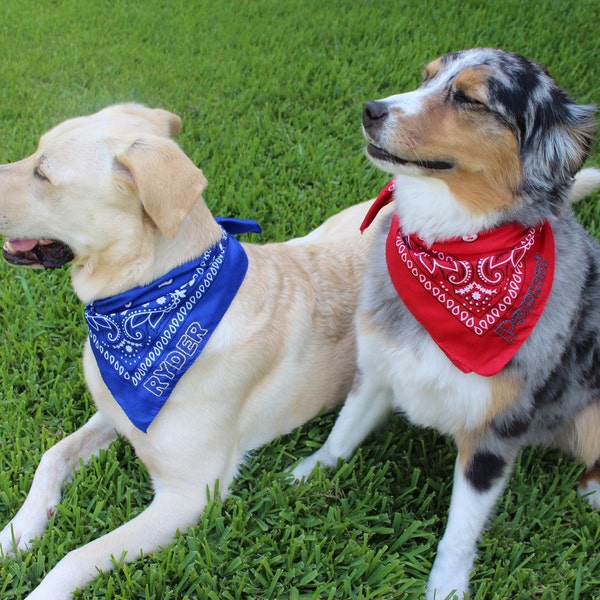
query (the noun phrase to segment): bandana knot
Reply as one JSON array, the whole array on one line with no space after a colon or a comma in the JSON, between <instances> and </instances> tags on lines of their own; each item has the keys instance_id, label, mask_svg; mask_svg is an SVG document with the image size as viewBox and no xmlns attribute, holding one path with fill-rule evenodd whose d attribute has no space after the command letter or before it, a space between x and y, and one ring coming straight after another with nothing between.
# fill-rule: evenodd
<instances>
[{"instance_id":1,"label":"bandana knot","mask_svg":"<svg viewBox=\"0 0 600 600\"><path fill-rule=\"evenodd\" d=\"M473 372L486 376L494 375L507 365L531 333L543 311L552 287L555 255L553 232L548 221L529 229L512 223L473 235L451 239L428 246L417 235L403 235L398 217L394 214L386 243L386 261L391 280L400 298L454 365L464 372ZM384 188L369 211L361 229L368 227L380 209L392 201L393 183Z\"/></svg>"},{"instance_id":2,"label":"bandana knot","mask_svg":"<svg viewBox=\"0 0 600 600\"><path fill-rule=\"evenodd\" d=\"M145 432L169 397L176 384L198 357L226 312L243 281L249 262L241 244L224 230L222 239L200 257L182 265L146 286L139 287L113 297L95 301L85 306L84 315L89 331L91 346L103 379L115 399L135 426ZM249 220L216 219L223 227L236 233L261 232L258 224Z\"/></svg>"}]
</instances>

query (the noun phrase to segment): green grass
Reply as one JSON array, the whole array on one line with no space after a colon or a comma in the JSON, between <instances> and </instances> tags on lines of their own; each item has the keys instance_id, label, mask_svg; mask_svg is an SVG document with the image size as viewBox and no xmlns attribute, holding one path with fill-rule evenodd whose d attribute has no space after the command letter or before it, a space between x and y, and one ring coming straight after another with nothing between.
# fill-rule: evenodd
<instances>
[{"instance_id":1,"label":"green grass","mask_svg":"<svg viewBox=\"0 0 600 600\"><path fill-rule=\"evenodd\" d=\"M211 181L205 197L215 213L258 218L264 227L264 242L302 234L342 207L373 196L387 179L363 158L360 120L361 102L411 88L419 81L422 65L443 52L479 45L500 46L538 59L581 102L600 102L599 17L597 0L535 2L403 1L242 0L183 2L1 0L0 162L14 161L32 152L41 133L67 117L92 112L110 103L132 100L178 112L185 122L178 141ZM77 597L117 599L249 598L256 599L399 598L420 596L445 522L455 452L449 441L396 420L368 440L350 462L337 470L315 474L308 483L290 487L283 469L322 443L336 416L327 415L256 452L242 469L227 501L210 503L200 523L159 553L101 576ZM94 409L82 378L79 357L85 333L81 307L69 287L68 270L48 273L13 269L1 264L0 325L2 348L0 403L0 522L5 523L22 503L43 450L88 419ZM473 579L475 599L600 599L600 517L577 498L574 491L579 468L553 452L525 451L481 543ZM120 441L76 475L46 533L30 553L0 562L0 598L23 598L64 553L113 528L141 510L151 497L148 476L125 442ZM600 237L600 195L579 207L581 220ZM590 164L600 165L597 143Z\"/></svg>"}]
</instances>

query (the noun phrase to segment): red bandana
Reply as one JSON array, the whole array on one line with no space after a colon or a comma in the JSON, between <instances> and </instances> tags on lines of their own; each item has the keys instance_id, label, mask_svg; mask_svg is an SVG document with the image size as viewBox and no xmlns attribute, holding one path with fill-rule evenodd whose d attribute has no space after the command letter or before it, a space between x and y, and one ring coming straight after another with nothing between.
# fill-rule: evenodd
<instances>
[{"instance_id":1,"label":"red bandana","mask_svg":"<svg viewBox=\"0 0 600 600\"><path fill-rule=\"evenodd\" d=\"M415 235L403 236L397 215L394 215L388 235L386 246L386 261L392 282L402 301L453 363L464 373L475 372L486 377L498 373L512 358L530 334L542 313L552 287L555 255L553 232L548 221L530 229L514 224L506 225L471 236L451 239L428 246ZM368 227L382 207L392 201L394 181L383 189L361 225L361 231Z\"/></svg>"}]
</instances>

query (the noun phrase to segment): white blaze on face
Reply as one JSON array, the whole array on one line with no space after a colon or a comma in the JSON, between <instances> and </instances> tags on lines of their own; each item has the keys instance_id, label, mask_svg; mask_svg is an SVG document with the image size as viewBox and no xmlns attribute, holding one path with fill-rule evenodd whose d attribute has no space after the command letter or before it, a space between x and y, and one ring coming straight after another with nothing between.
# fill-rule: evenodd
<instances>
[{"instance_id":1,"label":"white blaze on face","mask_svg":"<svg viewBox=\"0 0 600 600\"><path fill-rule=\"evenodd\" d=\"M387 104L390 111L395 110L399 110L407 116L417 116L422 109L424 103L424 99L429 95L430 91L418 88L417 90L405 93L389 96L381 101Z\"/></svg>"}]
</instances>

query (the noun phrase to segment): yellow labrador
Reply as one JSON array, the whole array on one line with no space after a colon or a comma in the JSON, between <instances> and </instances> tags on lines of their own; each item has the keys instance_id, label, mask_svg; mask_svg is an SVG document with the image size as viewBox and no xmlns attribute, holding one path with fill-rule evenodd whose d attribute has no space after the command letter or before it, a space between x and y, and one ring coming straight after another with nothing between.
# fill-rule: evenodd
<instances>
[{"instance_id":1,"label":"yellow labrador","mask_svg":"<svg viewBox=\"0 0 600 600\"><path fill-rule=\"evenodd\" d=\"M170 542L175 533L196 523L217 480L225 492L247 452L295 428L346 397L356 368L353 318L371 238L358 232L366 207L360 204L335 216L305 238L269 245L240 244L214 220L201 195L206 183L202 173L171 138L180 130L180 118L166 111L130 104L113 106L92 115L66 121L43 136L34 155L0 168L0 232L8 238L2 253L10 263L51 267L70 262L73 289L85 304L90 335L82 357L86 379L98 412L80 429L50 449L43 456L24 505L0 534L0 551L26 550L31 540L42 535L60 497L63 484L76 467L109 445L119 432L130 441L152 477L155 495L151 504L138 516L111 532L65 555L30 595L31 599L55 600L67 598L102 570L112 569L111 556L131 561ZM212 302L226 308L218 326L204 324L210 316L193 317L177 329L178 310L189 306L230 273L239 274L227 299ZM153 342L154 364L137 360L146 351L136 343L166 323L176 346L161 346L163 338ZM159 298L137 300L135 292L167 285ZM119 322L120 308L109 305L117 298L134 314ZM221 254L225 245L237 253L233 260ZM169 289L172 272L185 278ZM147 399L151 404L150 417L142 415ZM165 303L176 309L172 315L162 311Z\"/></svg>"}]
</instances>

